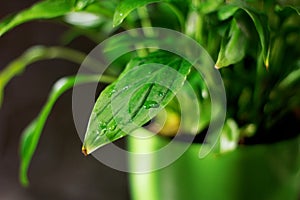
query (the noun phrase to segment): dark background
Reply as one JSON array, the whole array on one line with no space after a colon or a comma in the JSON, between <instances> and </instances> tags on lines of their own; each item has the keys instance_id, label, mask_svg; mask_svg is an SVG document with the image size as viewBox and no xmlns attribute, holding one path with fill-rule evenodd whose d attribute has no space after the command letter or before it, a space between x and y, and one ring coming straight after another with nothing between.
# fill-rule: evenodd
<instances>
[{"instance_id":1,"label":"dark background","mask_svg":"<svg viewBox=\"0 0 300 200\"><path fill-rule=\"evenodd\" d=\"M106 199L123 200L129 199L127 173L120 172L105 166L91 156L84 157L81 152L81 142L76 132L73 121L71 107L71 90L60 97L48 119L29 170L30 186L27 190L21 186L18 179L19 157L19 143L21 132L39 112L42 106L46 101L49 92L54 82L63 76L75 74L78 68L75 64L60 60L38 62L30 65L22 75L14 78L5 88L4 101L0 111L0 200L19 200L52 199L59 200ZM0 71L11 61L19 56L32 45L60 45L61 34L67 29L64 25L45 21L34 21L21 25L10 31L0 38ZM8 14L13 13L32 5L35 1L31 0L12 0L0 3L0 19ZM95 45L85 38L80 38L68 45L88 53Z\"/></svg>"}]
</instances>

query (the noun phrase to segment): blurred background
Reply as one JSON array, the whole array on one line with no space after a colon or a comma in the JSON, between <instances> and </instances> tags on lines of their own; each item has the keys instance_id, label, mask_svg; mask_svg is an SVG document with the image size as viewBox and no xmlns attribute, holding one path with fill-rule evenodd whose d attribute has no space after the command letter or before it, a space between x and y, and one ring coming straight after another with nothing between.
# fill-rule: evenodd
<instances>
[{"instance_id":1,"label":"blurred background","mask_svg":"<svg viewBox=\"0 0 300 200\"><path fill-rule=\"evenodd\" d=\"M5 88L4 101L0 111L0 200L26 200L45 199L54 200L105 199L124 200L129 199L127 174L110 168L104 165L91 156L84 157L81 151L81 142L76 132L73 121L71 107L71 90L60 97L48 119L29 170L30 188L23 188L20 184L18 179L19 157L19 144L21 132L38 114L42 106L46 101L49 92L55 81L64 76L76 73L78 65L61 60L49 60L35 63L29 66L23 74L13 79ZM18 26L0 38L0 70L30 47L37 44L53 46L61 44L60 34L67 30L64 25L51 22L35 21ZM10 0L0 4L0 18L30 6L37 1L29 0ZM79 38L72 42L69 46L88 53L95 45L85 38Z\"/></svg>"}]
</instances>

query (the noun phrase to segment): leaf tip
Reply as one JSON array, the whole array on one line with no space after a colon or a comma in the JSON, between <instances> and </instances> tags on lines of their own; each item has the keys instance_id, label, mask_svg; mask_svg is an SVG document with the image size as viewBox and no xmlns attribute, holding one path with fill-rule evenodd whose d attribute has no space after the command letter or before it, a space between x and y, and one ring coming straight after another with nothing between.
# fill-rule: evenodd
<instances>
[{"instance_id":1,"label":"leaf tip","mask_svg":"<svg viewBox=\"0 0 300 200\"><path fill-rule=\"evenodd\" d=\"M82 146L82 153L86 156L90 155L89 154L86 148L84 147L86 146Z\"/></svg>"},{"instance_id":2,"label":"leaf tip","mask_svg":"<svg viewBox=\"0 0 300 200\"><path fill-rule=\"evenodd\" d=\"M28 188L29 186L29 181L27 176L27 172L25 171L23 171L25 170L21 168L20 170L19 179L19 180L21 184L24 188Z\"/></svg>"},{"instance_id":3,"label":"leaf tip","mask_svg":"<svg viewBox=\"0 0 300 200\"><path fill-rule=\"evenodd\" d=\"M269 69L269 63L266 63L265 65L266 67L267 72Z\"/></svg>"},{"instance_id":4,"label":"leaf tip","mask_svg":"<svg viewBox=\"0 0 300 200\"><path fill-rule=\"evenodd\" d=\"M267 56L267 59L265 61L265 66L268 71L269 69L269 58Z\"/></svg>"},{"instance_id":5,"label":"leaf tip","mask_svg":"<svg viewBox=\"0 0 300 200\"><path fill-rule=\"evenodd\" d=\"M221 67L220 66L216 64L214 67L216 69L220 69Z\"/></svg>"},{"instance_id":6,"label":"leaf tip","mask_svg":"<svg viewBox=\"0 0 300 200\"><path fill-rule=\"evenodd\" d=\"M26 178L26 180L21 180L21 184L24 188L28 188L29 186L29 182Z\"/></svg>"},{"instance_id":7,"label":"leaf tip","mask_svg":"<svg viewBox=\"0 0 300 200\"><path fill-rule=\"evenodd\" d=\"M115 20L114 18L113 22L113 26L112 24L113 28L114 28L120 25L123 21L124 20Z\"/></svg>"},{"instance_id":8,"label":"leaf tip","mask_svg":"<svg viewBox=\"0 0 300 200\"><path fill-rule=\"evenodd\" d=\"M116 27L121 24L126 16L124 13L118 11L118 9L117 9L114 14L113 21L113 27Z\"/></svg>"}]
</instances>

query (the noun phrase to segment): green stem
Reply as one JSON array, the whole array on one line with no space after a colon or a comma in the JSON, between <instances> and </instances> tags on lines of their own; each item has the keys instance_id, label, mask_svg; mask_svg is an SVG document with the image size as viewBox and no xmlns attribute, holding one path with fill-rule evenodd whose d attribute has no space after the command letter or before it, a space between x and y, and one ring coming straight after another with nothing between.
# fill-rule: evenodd
<instances>
[{"instance_id":1,"label":"green stem","mask_svg":"<svg viewBox=\"0 0 300 200\"><path fill-rule=\"evenodd\" d=\"M199 14L199 7L200 1L198 0L193 0L190 8L189 17L190 18L186 28L186 34L194 38L197 42L202 43L203 43L202 30L203 32L203 16L200 12Z\"/></svg>"},{"instance_id":2,"label":"green stem","mask_svg":"<svg viewBox=\"0 0 300 200\"><path fill-rule=\"evenodd\" d=\"M148 29L144 31L145 36L150 37L151 37L155 34L154 33L151 27L152 27L152 24L149 17L148 12L146 7L145 6L137 9L137 11L139 18L140 18L142 27L148 27ZM141 50L138 51L138 55L141 57L143 57L147 55L148 54L146 50L146 49L143 48L143 46L139 45L136 46Z\"/></svg>"},{"instance_id":3,"label":"green stem","mask_svg":"<svg viewBox=\"0 0 300 200\"><path fill-rule=\"evenodd\" d=\"M265 99L269 97L268 96L267 91L265 91L266 85L267 83L266 76L265 76L267 72L265 66L264 68L263 54L260 54L257 59L257 64L255 85L254 86L253 98L252 100L254 109L253 110L252 114L252 118L255 123L258 127L262 124L263 118L262 120L263 113L263 109L264 105L262 103L266 102Z\"/></svg>"},{"instance_id":4,"label":"green stem","mask_svg":"<svg viewBox=\"0 0 300 200\"><path fill-rule=\"evenodd\" d=\"M152 24L149 17L147 9L144 5L143 7L138 8L137 11L139 18L140 18L142 27L152 27ZM153 35L153 31L150 29L149 28L149 32L145 33L145 34L150 36Z\"/></svg>"},{"instance_id":5,"label":"green stem","mask_svg":"<svg viewBox=\"0 0 300 200\"><path fill-rule=\"evenodd\" d=\"M179 22L181 29L181 30L184 34L185 30L185 20L183 15L182 12L173 5L170 3L165 3L168 7L176 16Z\"/></svg>"}]
</instances>

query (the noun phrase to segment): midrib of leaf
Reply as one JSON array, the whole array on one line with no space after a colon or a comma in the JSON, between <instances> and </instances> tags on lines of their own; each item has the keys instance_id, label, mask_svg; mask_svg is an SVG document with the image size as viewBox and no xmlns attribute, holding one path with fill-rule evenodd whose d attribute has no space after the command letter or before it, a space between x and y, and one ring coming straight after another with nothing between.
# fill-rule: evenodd
<instances>
[{"instance_id":1,"label":"midrib of leaf","mask_svg":"<svg viewBox=\"0 0 300 200\"><path fill-rule=\"evenodd\" d=\"M135 59L130 61L125 69L119 76L118 80L122 79L124 75L125 74L137 65L143 60L147 59L145 58L137 58ZM110 99L104 99L107 101L102 101L102 103L106 106L101 109L103 110L98 110L97 112L96 119L109 105ZM154 62L158 62L161 60L157 60L155 56L152 56L156 54L154 53L147 56L148 59L153 61ZM106 91L109 91L114 90L116 82L114 82L106 88ZM122 91L117 91L115 95L114 94L114 98L116 98L120 95L121 95L124 90L120 90ZM163 54L159 57L162 59L165 59L167 54ZM143 78L140 82L136 82L136 84L139 84L144 81ZM159 71L154 72L157 73L159 73ZM154 75L156 74L152 74L152 76Z\"/></svg>"},{"instance_id":2,"label":"midrib of leaf","mask_svg":"<svg viewBox=\"0 0 300 200\"><path fill-rule=\"evenodd\" d=\"M136 116L139 112L141 108L149 96L151 89L154 85L150 83L150 87L148 87L146 92L141 102L132 113L132 119L134 120ZM110 105L109 102L106 102L106 104L103 108L102 110L97 111L95 118L97 118L102 114L105 109L110 109ZM152 79L155 79L156 75L160 73L161 73L162 68L152 73L151 75ZM122 108L122 105L121 105L115 110L117 111L113 114L115 115L117 115L121 112ZM109 124L111 123L114 117L115 116L110 116L107 121L106 123ZM115 98L119 97L124 91L124 90L119 91L114 97ZM134 65L130 64L129 64L127 68L124 72L128 72L132 67ZM143 81L144 83L144 79L140 80L142 81L135 82L137 83L135 85L131 85L131 87L133 87L142 83ZM112 84L114 89L115 84ZM129 123L129 121L128 121L124 123ZM161 103L162 99L160 102L157 103ZM170 64L169 62L168 64ZM151 79L150 80L151 82Z\"/></svg>"},{"instance_id":3,"label":"midrib of leaf","mask_svg":"<svg viewBox=\"0 0 300 200\"><path fill-rule=\"evenodd\" d=\"M146 100L149 96L151 92L151 90L154 85L152 83L151 86L149 88L149 93L147 90L147 94L140 105L140 107L143 106L146 101ZM138 108L134 113L132 117L134 119L135 119L137 115L138 115L140 110ZM158 100L157 103L160 104L161 104L161 103L164 99L166 96L164 96L160 99L162 100ZM161 92L163 92L167 94L167 88L164 92L162 88ZM176 65L174 68L176 70L178 70ZM171 85L176 81L174 80ZM181 65L180 63L179 68ZM168 63L169 65L171 64L169 63ZM182 59L181 61L183 61Z\"/></svg>"}]
</instances>

